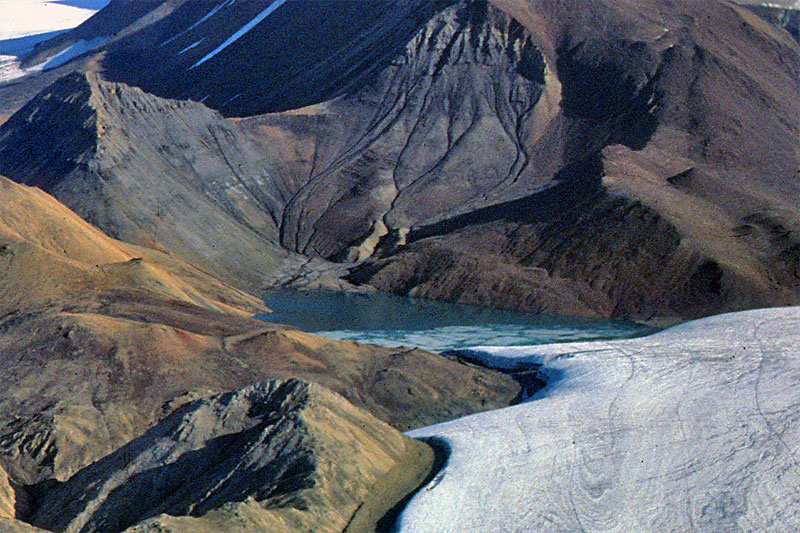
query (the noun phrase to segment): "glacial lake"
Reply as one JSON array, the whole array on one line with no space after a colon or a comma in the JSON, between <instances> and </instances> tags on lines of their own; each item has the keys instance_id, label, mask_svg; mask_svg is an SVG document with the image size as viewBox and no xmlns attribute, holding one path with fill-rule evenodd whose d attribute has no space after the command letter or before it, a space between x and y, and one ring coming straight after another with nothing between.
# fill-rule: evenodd
<instances>
[{"instance_id":1,"label":"glacial lake","mask_svg":"<svg viewBox=\"0 0 800 533\"><path fill-rule=\"evenodd\" d=\"M418 347L435 352L479 346L521 346L576 341L630 338L649 334L658 330L629 322L549 317L530 313L492 309L377 293L361 294L321 291L295 291L282 290L265 292L264 301L273 312L256 317L269 322L291 325L325 337L382 345Z\"/></svg>"}]
</instances>

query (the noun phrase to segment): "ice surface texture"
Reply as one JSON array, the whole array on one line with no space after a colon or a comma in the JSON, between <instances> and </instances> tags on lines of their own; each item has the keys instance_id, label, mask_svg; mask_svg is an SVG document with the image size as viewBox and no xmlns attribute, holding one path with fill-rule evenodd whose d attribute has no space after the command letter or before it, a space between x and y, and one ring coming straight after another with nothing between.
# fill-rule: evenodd
<instances>
[{"instance_id":1,"label":"ice surface texture","mask_svg":"<svg viewBox=\"0 0 800 533\"><path fill-rule=\"evenodd\" d=\"M507 367L510 360L541 362L549 385L526 404L474 416L412 432L415 437L437 436L449 443L453 452L445 469L413 499L401 518L401 531L554 531L797 530L800 524L798 447L800 443L800 381L800 308L783 308L724 315L688 323L645 338L610 342L593 342L483 351L485 362Z\"/></svg>"}]
</instances>

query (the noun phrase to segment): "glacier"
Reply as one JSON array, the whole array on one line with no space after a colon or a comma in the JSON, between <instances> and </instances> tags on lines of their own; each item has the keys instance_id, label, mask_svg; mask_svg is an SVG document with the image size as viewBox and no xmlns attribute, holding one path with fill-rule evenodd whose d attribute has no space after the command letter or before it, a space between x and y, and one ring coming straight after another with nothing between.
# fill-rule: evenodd
<instances>
[{"instance_id":1,"label":"glacier","mask_svg":"<svg viewBox=\"0 0 800 533\"><path fill-rule=\"evenodd\" d=\"M59 2L44 0L0 0L0 74L0 84L23 76L31 70L21 68L20 64L22 60L33 48L37 43L42 42L79 25L108 4L110 0L87 0L80 3L78 7L71 5L67 2Z\"/></svg>"},{"instance_id":2,"label":"glacier","mask_svg":"<svg viewBox=\"0 0 800 533\"><path fill-rule=\"evenodd\" d=\"M800 530L800 307L759 310L722 315L694 321L637 339L567 343L530 347L473 349L472 356L491 366L510 369L522 363L541 365L540 373L548 385L526 403L409 432L412 437L442 439L452 450L447 464L431 483L416 494L398 520L398 531L553 531Z\"/></svg>"}]
</instances>

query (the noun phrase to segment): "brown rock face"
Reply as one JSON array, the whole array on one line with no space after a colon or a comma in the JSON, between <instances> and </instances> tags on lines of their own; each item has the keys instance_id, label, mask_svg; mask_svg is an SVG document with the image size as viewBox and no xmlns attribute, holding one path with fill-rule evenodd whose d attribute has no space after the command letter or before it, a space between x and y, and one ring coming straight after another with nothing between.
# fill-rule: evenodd
<instances>
[{"instance_id":1,"label":"brown rock face","mask_svg":"<svg viewBox=\"0 0 800 533\"><path fill-rule=\"evenodd\" d=\"M188 402L136 440L78 472L67 481L43 493L30 521L51 531L194 531L218 528L227 531L278 531L325 530L342 531L361 513L370 512L381 516L394 502L421 483L433 463L433 453L425 444L415 441L321 387L296 380L265 382L232 392Z\"/></svg>"},{"instance_id":2,"label":"brown rock face","mask_svg":"<svg viewBox=\"0 0 800 533\"><path fill-rule=\"evenodd\" d=\"M800 199L798 144L798 78L800 59L796 43L746 10L722 4L677 3L666 9L653 3L568 2L555 6L545 2L500 1L494 3L530 30L534 43L558 75L561 99L551 124L557 123L566 161L579 161L561 168L551 189L411 229L402 248L388 246L354 272L353 279L393 291L477 303L494 302L498 304L559 313L649 318L654 315L694 316L734 309L798 302L797 254L799 221L792 205ZM518 267L536 267L527 273Z\"/></svg>"},{"instance_id":3,"label":"brown rock face","mask_svg":"<svg viewBox=\"0 0 800 533\"><path fill-rule=\"evenodd\" d=\"M330 37L330 60L322 66L316 52L303 64L304 40L275 28L303 29L300 21L336 7L337 2L286 2L248 34L201 63L224 33L267 8L260 1L210 16L185 2L112 42L92 61L119 85L92 74L63 79L26 106L0 128L0 170L16 180L45 187L82 215L117 237L168 249L247 289L292 278L292 273L311 269L301 256L357 264L349 279L396 292L568 314L641 318L688 317L741 308L796 303L800 298L798 218L800 151L800 48L786 33L745 8L722 2L547 2L536 0L435 2L408 20L396 14L417 4L381 3L374 13L360 15L349 6L333 19L338 36L311 32L315 40ZM227 120L198 103L168 101L127 86L128 82L163 95L201 100L205 97L183 82L201 72L233 99L245 74L251 82L231 107L210 97L204 102L226 113L248 116ZM163 61L140 50L192 45L205 35L208 41ZM256 83L253 69L274 66L275 76ZM237 64L234 75L220 66L225 60Z\"/></svg>"},{"instance_id":4,"label":"brown rock face","mask_svg":"<svg viewBox=\"0 0 800 533\"><path fill-rule=\"evenodd\" d=\"M249 316L263 309L259 301L216 280L172 256L110 239L45 193L2 179L0 212L0 391L0 463L16 482L34 484L52 478L63 480L147 430L164 416L199 391L222 392L269 378L302 377L339 391L356 404L404 430L507 404L520 389L509 377L462 365L422 351L359 346L355 343L334 341L253 320Z\"/></svg>"},{"instance_id":5,"label":"brown rock face","mask_svg":"<svg viewBox=\"0 0 800 533\"><path fill-rule=\"evenodd\" d=\"M15 508L17 502L16 491L12 486L11 482L8 477L7 473L0 466L0 519L11 518L16 518L16 512Z\"/></svg>"}]
</instances>

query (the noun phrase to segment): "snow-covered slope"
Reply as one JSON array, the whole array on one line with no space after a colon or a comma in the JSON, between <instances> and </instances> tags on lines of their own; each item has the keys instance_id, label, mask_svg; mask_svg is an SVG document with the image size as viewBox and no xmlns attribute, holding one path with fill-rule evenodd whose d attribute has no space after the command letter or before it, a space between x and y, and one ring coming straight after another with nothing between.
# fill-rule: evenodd
<instances>
[{"instance_id":1,"label":"snow-covered slope","mask_svg":"<svg viewBox=\"0 0 800 533\"><path fill-rule=\"evenodd\" d=\"M411 432L411 436L443 438L453 450L445 469L413 499L401 518L401 531L724 531L745 530L798 531L800 521L800 308L783 308L724 315L689 323L640 340L582 343L514 349L483 349L483 358L501 367L521 362L539 362L550 383L528 403Z\"/></svg>"},{"instance_id":2,"label":"snow-covered slope","mask_svg":"<svg viewBox=\"0 0 800 533\"><path fill-rule=\"evenodd\" d=\"M37 44L53 37L59 33L77 26L108 4L110 0L0 0L0 83L23 76L25 72L20 66L20 62L33 48ZM63 61L67 56L61 56Z\"/></svg>"},{"instance_id":3,"label":"snow-covered slope","mask_svg":"<svg viewBox=\"0 0 800 533\"><path fill-rule=\"evenodd\" d=\"M0 0L0 12L3 16L0 20L0 41L68 29L75 27L108 4L110 0Z\"/></svg>"}]
</instances>

